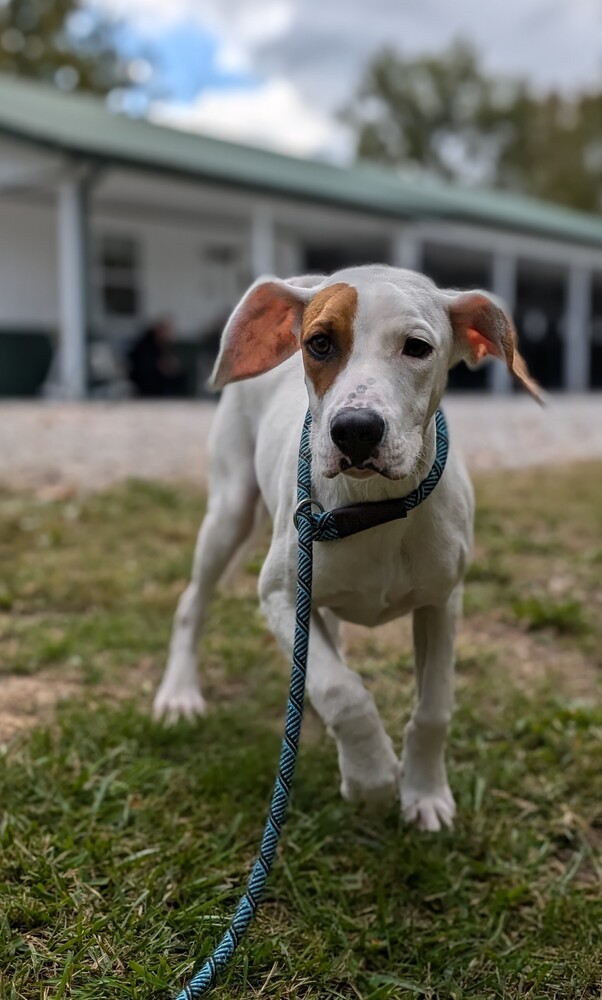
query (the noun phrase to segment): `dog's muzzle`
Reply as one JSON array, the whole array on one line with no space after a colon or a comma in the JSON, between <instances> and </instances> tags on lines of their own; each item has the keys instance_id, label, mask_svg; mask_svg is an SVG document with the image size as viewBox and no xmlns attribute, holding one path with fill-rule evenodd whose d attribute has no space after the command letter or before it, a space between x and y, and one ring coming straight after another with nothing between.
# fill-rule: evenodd
<instances>
[{"instance_id":1,"label":"dog's muzzle","mask_svg":"<svg viewBox=\"0 0 602 1000\"><path fill-rule=\"evenodd\" d=\"M347 407L339 411L333 418L330 425L330 435L333 442L353 467L360 467L374 455L375 450L382 440L385 432L385 423L382 417L374 410L367 408L359 408Z\"/></svg>"}]
</instances>

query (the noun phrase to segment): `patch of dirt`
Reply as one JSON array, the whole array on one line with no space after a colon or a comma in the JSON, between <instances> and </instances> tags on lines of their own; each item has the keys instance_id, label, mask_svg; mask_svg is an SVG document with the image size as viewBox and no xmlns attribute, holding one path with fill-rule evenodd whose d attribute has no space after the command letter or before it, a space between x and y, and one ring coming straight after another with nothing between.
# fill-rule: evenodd
<instances>
[{"instance_id":1,"label":"patch of dirt","mask_svg":"<svg viewBox=\"0 0 602 1000\"><path fill-rule=\"evenodd\" d=\"M574 647L568 648L550 635L544 638L486 615L473 615L461 623L456 646L458 659L461 663L458 681L460 688L469 684L476 673L484 676L493 671L503 670L510 681L526 694L532 692L543 684L552 685L566 698L598 702L602 693L602 673L591 659ZM0 706L0 743L37 724L51 722L58 703L71 697L93 700L107 698L117 701L133 698L140 699L150 713L153 693L159 681L162 665L151 657L142 657L137 663L120 671L118 680L109 680L90 686L76 670L58 675L56 668L43 670L31 676L5 675L1 677L2 699ZM343 644L346 652L356 664L363 660L390 657L392 649L402 656L411 654L412 646L411 616L373 629L345 624L343 631ZM250 590L249 580L234 589L244 593ZM223 694L221 680L218 684L220 700Z\"/></svg>"},{"instance_id":2,"label":"patch of dirt","mask_svg":"<svg viewBox=\"0 0 602 1000\"><path fill-rule=\"evenodd\" d=\"M56 677L56 671L48 670L30 676L10 675L2 677L2 703L0 707L0 741L7 741L22 730L52 719L54 710L59 702L74 695L81 686L74 681Z\"/></svg>"},{"instance_id":3,"label":"patch of dirt","mask_svg":"<svg viewBox=\"0 0 602 1000\"><path fill-rule=\"evenodd\" d=\"M40 489L47 492L88 493L131 477L161 481L205 483L207 439L216 408L214 403L197 400L163 402L125 401L74 403L3 400L0 404L0 479L5 486L20 489ZM526 395L497 396L472 394L447 396L444 404L455 446L464 456L471 470L488 470L592 460L602 458L602 426L599 394L575 395L559 393L549 397L550 404L545 410L537 408ZM15 450L14 441L22 446Z\"/></svg>"},{"instance_id":4,"label":"patch of dirt","mask_svg":"<svg viewBox=\"0 0 602 1000\"><path fill-rule=\"evenodd\" d=\"M478 655L479 650L494 654L498 665L504 668L510 680L527 693L542 683L556 684L559 694L572 699L598 700L602 686L602 675L594 661L573 645L569 647L551 632L531 633L521 628L490 617L472 616L462 624L458 639L458 653L460 657Z\"/></svg>"},{"instance_id":5,"label":"patch of dirt","mask_svg":"<svg viewBox=\"0 0 602 1000\"><path fill-rule=\"evenodd\" d=\"M456 646L458 660L476 663L474 667L462 670L459 679L466 678L469 683L472 671L481 669L483 673L502 668L511 682L527 693L544 683L557 685L559 693L568 698L598 701L602 690L602 673L596 666L595 662L573 646L569 648L550 634L538 636L525 630L488 616L474 615L463 620L459 628ZM412 647L411 617L391 622L372 630L350 625L344 626L344 645L349 653L358 657L390 654L391 649L397 649L400 654L409 653ZM483 667L477 666L480 658Z\"/></svg>"},{"instance_id":6,"label":"patch of dirt","mask_svg":"<svg viewBox=\"0 0 602 1000\"><path fill-rule=\"evenodd\" d=\"M91 687L75 669L58 677L56 667L40 671L33 675L1 675L0 680L2 692L2 701L0 705L0 744L7 742L19 733L36 725L50 723L57 707L61 702L71 698L85 699L89 702L109 698L115 702L133 698L140 698L150 714L152 697L160 676L160 667L149 657L144 657L139 662L120 672L118 683L108 680Z\"/></svg>"}]
</instances>

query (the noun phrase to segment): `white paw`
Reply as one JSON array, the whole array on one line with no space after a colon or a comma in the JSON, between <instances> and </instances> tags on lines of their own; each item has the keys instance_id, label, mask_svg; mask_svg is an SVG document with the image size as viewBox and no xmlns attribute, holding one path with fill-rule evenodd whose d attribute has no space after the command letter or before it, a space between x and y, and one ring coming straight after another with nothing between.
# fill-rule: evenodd
<instances>
[{"instance_id":1,"label":"white paw","mask_svg":"<svg viewBox=\"0 0 602 1000\"><path fill-rule=\"evenodd\" d=\"M371 779L367 781L347 777L342 780L340 787L341 796L348 802L357 804L362 803L372 807L385 806L395 801L398 796L398 780L395 776L384 780L377 780Z\"/></svg>"},{"instance_id":2,"label":"white paw","mask_svg":"<svg viewBox=\"0 0 602 1000\"><path fill-rule=\"evenodd\" d=\"M354 803L362 803L372 806L382 806L397 801L399 793L399 764L393 753L390 759L382 761L376 769L365 769L357 768L353 770L347 768L342 773L340 789L342 797L347 801Z\"/></svg>"},{"instance_id":3,"label":"white paw","mask_svg":"<svg viewBox=\"0 0 602 1000\"><path fill-rule=\"evenodd\" d=\"M173 689L161 686L156 695L153 705L153 717L157 720L161 720L168 724L174 724L180 720L194 721L206 714L206 703L199 689L195 687L183 689Z\"/></svg>"},{"instance_id":4,"label":"white paw","mask_svg":"<svg viewBox=\"0 0 602 1000\"><path fill-rule=\"evenodd\" d=\"M440 830L442 825L451 828L456 809L454 798L447 784L429 793L406 787L402 785L401 794L402 808L404 819L409 823L414 823L420 831L436 832Z\"/></svg>"}]
</instances>

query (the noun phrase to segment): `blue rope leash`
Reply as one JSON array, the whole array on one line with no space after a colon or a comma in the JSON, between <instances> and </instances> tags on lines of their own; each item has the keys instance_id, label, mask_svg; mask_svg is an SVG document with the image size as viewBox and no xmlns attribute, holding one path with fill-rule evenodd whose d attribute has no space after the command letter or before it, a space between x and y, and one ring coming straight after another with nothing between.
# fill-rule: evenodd
<instances>
[{"instance_id":1,"label":"blue rope leash","mask_svg":"<svg viewBox=\"0 0 602 1000\"><path fill-rule=\"evenodd\" d=\"M313 532L311 520L307 515L298 518L298 567L295 630L290 687L278 770L258 857L251 872L245 893L241 899L230 925L214 952L179 995L177 1000L195 1000L203 995L213 984L219 971L228 963L246 932L257 910L274 861L282 827L285 820L297 758L301 730L309 638L312 579L312 548ZM298 470L298 502L309 495L311 478L310 465L302 451L307 451L307 447L300 452Z\"/></svg>"},{"instance_id":2,"label":"blue rope leash","mask_svg":"<svg viewBox=\"0 0 602 1000\"><path fill-rule=\"evenodd\" d=\"M304 423L299 452L295 523L298 533L298 565L295 627L291 676L284 731L280 752L279 765L258 857L252 869L245 892L238 905L230 925L213 953L178 996L176 1000L196 1000L211 988L220 972L229 962L245 934L259 906L267 880L273 866L282 828L285 821L297 759L302 723L310 628L313 559L312 546L313 540L326 541L335 540L371 526L374 522L356 525L352 530L341 533L337 527L337 515L350 509L345 507L326 513L311 496L311 457L310 442L311 416L308 410ZM437 452L435 462L429 474L416 490L397 503L395 517L401 517L424 500L436 486L444 469L448 447L448 431L443 413L439 409L436 414ZM381 524L390 519L388 502L381 502ZM378 507L378 503L361 505L365 508Z\"/></svg>"}]
</instances>

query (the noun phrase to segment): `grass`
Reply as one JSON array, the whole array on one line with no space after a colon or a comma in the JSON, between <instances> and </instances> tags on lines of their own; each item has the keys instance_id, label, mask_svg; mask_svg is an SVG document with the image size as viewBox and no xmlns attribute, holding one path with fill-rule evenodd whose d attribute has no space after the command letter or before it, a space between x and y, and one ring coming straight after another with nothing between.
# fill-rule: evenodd
<instances>
[{"instance_id":1,"label":"grass","mask_svg":"<svg viewBox=\"0 0 602 1000\"><path fill-rule=\"evenodd\" d=\"M160 675L175 601L185 582L203 500L191 490L133 483L81 501L47 502L9 494L0 496L0 690L7 693L0 711L6 741L0 756L0 997L4 1000L166 998L181 985L223 931L255 854L275 769L286 688L286 667L258 614L253 594L260 560L254 555L233 591L217 600L203 648L204 688L213 709L202 724L165 730L148 719L151 692ZM403 827L395 809L376 817L340 801L334 749L309 711L289 822L264 906L240 954L213 994L217 997L353 998L357 1000L602 998L602 721L600 644L602 467L588 467L587 478L575 470L505 473L478 480L477 549L467 588L467 618L460 637L458 706L450 748L450 774L459 809L455 830L432 838ZM352 629L350 658L367 680L397 745L413 694L408 623L371 633ZM55 691L70 697L31 729L37 697Z\"/></svg>"},{"instance_id":2,"label":"grass","mask_svg":"<svg viewBox=\"0 0 602 1000\"><path fill-rule=\"evenodd\" d=\"M556 600L539 596L532 596L525 599L519 598L513 601L512 608L517 617L526 622L531 631L549 628L560 634L588 634L592 629L582 604L577 600Z\"/></svg>"}]
</instances>

